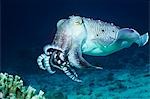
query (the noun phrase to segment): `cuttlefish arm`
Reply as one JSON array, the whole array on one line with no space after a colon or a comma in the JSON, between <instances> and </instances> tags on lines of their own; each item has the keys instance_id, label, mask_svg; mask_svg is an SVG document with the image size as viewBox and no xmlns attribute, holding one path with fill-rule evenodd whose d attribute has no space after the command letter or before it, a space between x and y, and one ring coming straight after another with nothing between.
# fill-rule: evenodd
<instances>
[{"instance_id":1,"label":"cuttlefish arm","mask_svg":"<svg viewBox=\"0 0 150 99\"><path fill-rule=\"evenodd\" d=\"M58 69L63 71L68 77L75 81L80 82L81 82L80 78L79 80L77 74L73 68L71 67L82 68L89 68L93 67L97 69L103 69L100 67L95 67L93 66L89 63L82 57L81 46L84 41L85 41L86 37L86 33L85 28L83 23L82 18L77 16L78 17L69 17L71 18L66 20L64 19L60 20L57 24L57 31L54 39L52 45L53 46L49 45L45 47L44 48L44 52L46 57L48 56L49 61L48 62L46 58L46 64L47 66L51 66ZM51 73L56 73L50 67L48 71ZM43 59L44 61L42 62L45 62L45 58ZM40 67L45 67L41 65L40 65ZM42 63L40 60L40 64Z\"/></svg>"},{"instance_id":2,"label":"cuttlefish arm","mask_svg":"<svg viewBox=\"0 0 150 99\"><path fill-rule=\"evenodd\" d=\"M70 54L68 56L69 60L72 64L74 66L78 68L90 68L103 69L103 68L99 66L95 66L91 64L88 62L83 58L81 49L80 44L79 46L71 50L70 50L68 54Z\"/></svg>"},{"instance_id":3,"label":"cuttlefish arm","mask_svg":"<svg viewBox=\"0 0 150 99\"><path fill-rule=\"evenodd\" d=\"M78 77L77 73L75 71L72 67L72 66L69 61L67 56L65 55L63 50L60 48L54 46L48 45L44 47L44 54L42 54L38 57L37 62L40 68L44 70L46 70L51 74L55 74L53 73L57 72L52 69L56 68L63 71L66 75L74 81L78 82L82 82Z\"/></svg>"}]
</instances>

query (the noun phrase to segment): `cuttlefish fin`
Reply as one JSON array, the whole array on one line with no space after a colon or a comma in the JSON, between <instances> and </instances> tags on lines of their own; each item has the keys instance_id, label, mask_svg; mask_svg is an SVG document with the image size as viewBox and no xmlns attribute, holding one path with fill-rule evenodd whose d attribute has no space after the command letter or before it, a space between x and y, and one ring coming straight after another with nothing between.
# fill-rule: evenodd
<instances>
[{"instance_id":1,"label":"cuttlefish fin","mask_svg":"<svg viewBox=\"0 0 150 99\"><path fill-rule=\"evenodd\" d=\"M135 41L139 46L144 46L148 41L149 37L148 33L146 33L142 35Z\"/></svg>"},{"instance_id":2,"label":"cuttlefish fin","mask_svg":"<svg viewBox=\"0 0 150 99\"><path fill-rule=\"evenodd\" d=\"M139 34L136 30L127 28L122 28L124 29L119 30L118 35L118 41L122 41L122 42L121 46L125 48L125 47L129 47L134 43L138 44L140 46L144 46L148 41L149 37L148 33L146 33L142 35Z\"/></svg>"}]
</instances>

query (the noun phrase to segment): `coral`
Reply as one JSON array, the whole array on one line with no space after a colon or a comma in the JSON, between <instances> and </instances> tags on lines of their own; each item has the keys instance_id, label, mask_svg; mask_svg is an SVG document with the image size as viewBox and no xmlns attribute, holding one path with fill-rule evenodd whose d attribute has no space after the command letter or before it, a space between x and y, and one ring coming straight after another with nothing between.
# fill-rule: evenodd
<instances>
[{"instance_id":1,"label":"coral","mask_svg":"<svg viewBox=\"0 0 150 99\"><path fill-rule=\"evenodd\" d=\"M36 89L32 88L31 86L25 87L23 84L23 82L19 76L15 75L15 76L7 74L8 73L0 73L0 98L9 99L45 99L44 94L45 93L41 90L40 89L39 94L36 95Z\"/></svg>"}]
</instances>

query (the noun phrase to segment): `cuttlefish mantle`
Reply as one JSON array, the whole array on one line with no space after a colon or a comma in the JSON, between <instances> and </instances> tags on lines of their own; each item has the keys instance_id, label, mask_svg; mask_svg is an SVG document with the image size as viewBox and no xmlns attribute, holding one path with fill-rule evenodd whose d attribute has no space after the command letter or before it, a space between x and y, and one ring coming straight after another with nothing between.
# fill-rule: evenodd
<instances>
[{"instance_id":1,"label":"cuttlefish mantle","mask_svg":"<svg viewBox=\"0 0 150 99\"><path fill-rule=\"evenodd\" d=\"M38 64L41 69L46 70L50 73L53 74L56 72L55 69L56 68L63 71L68 77L77 82L81 82L81 80L79 79L77 74L73 68L73 67L80 68L91 68L102 69L102 67L98 66L94 66L87 62L82 56L82 54L85 54L95 56L105 56L111 54L120 50L124 48L128 48L129 47L134 43L138 44L139 46L143 46L147 43L149 38L148 33L146 33L142 35L139 34L136 30L128 28L121 28L109 23L104 22L99 20L95 20L88 18L77 16L71 16L67 19L62 19L58 21L57 26L57 30L52 44L50 44L44 47L44 53L39 56L37 60Z\"/></svg>"}]
</instances>

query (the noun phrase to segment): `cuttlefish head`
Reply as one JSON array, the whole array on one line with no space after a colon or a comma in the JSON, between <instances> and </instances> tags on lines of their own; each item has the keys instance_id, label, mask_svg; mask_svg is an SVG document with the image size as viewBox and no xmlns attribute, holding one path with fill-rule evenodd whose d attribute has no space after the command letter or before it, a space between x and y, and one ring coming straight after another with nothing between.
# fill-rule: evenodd
<instances>
[{"instance_id":1,"label":"cuttlefish head","mask_svg":"<svg viewBox=\"0 0 150 99\"><path fill-rule=\"evenodd\" d=\"M57 30L60 31L58 30L63 30L67 36L68 35L69 37L73 37L75 39L79 39L79 37L81 37L85 36L85 29L82 17L78 16L69 16L69 18L67 19L62 19L58 21L57 26Z\"/></svg>"},{"instance_id":2,"label":"cuttlefish head","mask_svg":"<svg viewBox=\"0 0 150 99\"><path fill-rule=\"evenodd\" d=\"M85 38L86 35L85 32L86 34L85 29L82 17L78 16L70 16L68 20L68 29L70 34L71 32L71 34L74 39L78 39L82 40L79 38Z\"/></svg>"}]
</instances>

